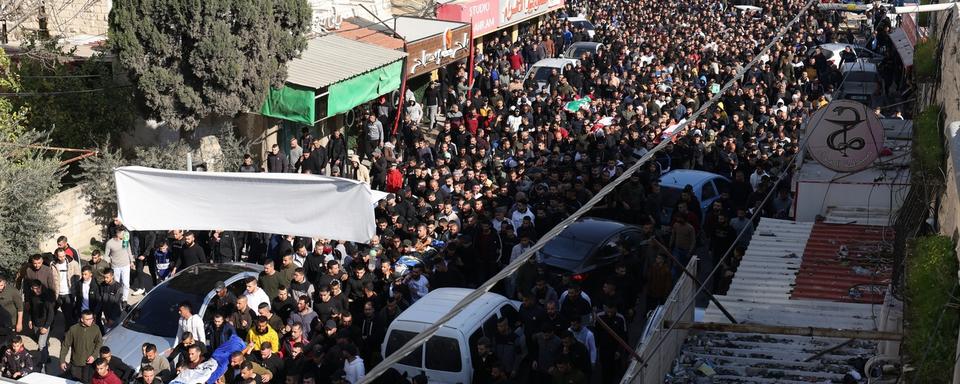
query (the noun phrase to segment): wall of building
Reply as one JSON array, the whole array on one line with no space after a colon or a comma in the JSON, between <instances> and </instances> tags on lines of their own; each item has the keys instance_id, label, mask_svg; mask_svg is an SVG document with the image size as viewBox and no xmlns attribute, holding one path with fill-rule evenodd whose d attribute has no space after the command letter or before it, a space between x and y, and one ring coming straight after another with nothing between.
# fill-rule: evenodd
<instances>
[{"instance_id":1,"label":"wall of building","mask_svg":"<svg viewBox=\"0 0 960 384\"><path fill-rule=\"evenodd\" d=\"M88 35L106 35L108 28L108 17L113 4L113 0L46 0L46 10L48 17L48 28L52 34L65 36ZM33 17L22 25L17 30L11 31L14 39L22 32L38 30L37 18Z\"/></svg>"},{"instance_id":2,"label":"wall of building","mask_svg":"<svg viewBox=\"0 0 960 384\"><path fill-rule=\"evenodd\" d=\"M936 85L937 93L933 102L941 105L944 116L944 131L946 139L946 188L941 200L937 223L940 233L947 236L954 236L960 233L960 183L960 136L960 21L956 9L952 11L940 12L933 15L933 26L930 35L938 37L941 45L940 80ZM954 369L953 383L960 384L960 359L957 359ZM960 339L957 340L957 350L960 354Z\"/></svg>"},{"instance_id":3,"label":"wall of building","mask_svg":"<svg viewBox=\"0 0 960 384\"><path fill-rule=\"evenodd\" d=\"M50 252L56 248L56 238L62 235L67 237L71 245L79 250L82 254L86 255L93 241L102 241L102 227L96 224L92 216L86 213L87 202L81 194L81 187L74 187L58 193L50 202L50 209L56 220L56 228L54 235L40 240L39 245L41 251Z\"/></svg>"},{"instance_id":4,"label":"wall of building","mask_svg":"<svg viewBox=\"0 0 960 384\"><path fill-rule=\"evenodd\" d=\"M352 17L360 17L365 19L375 21L377 17L384 20L392 16L392 5L390 0L307 0L313 10L313 20L314 32L320 32L338 29L338 23L344 19Z\"/></svg>"}]
</instances>

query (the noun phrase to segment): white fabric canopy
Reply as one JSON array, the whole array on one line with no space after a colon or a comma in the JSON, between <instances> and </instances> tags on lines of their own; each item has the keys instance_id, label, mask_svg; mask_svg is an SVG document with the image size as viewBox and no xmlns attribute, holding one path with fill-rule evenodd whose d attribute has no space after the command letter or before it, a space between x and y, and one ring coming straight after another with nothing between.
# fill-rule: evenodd
<instances>
[{"instance_id":1,"label":"white fabric canopy","mask_svg":"<svg viewBox=\"0 0 960 384\"><path fill-rule=\"evenodd\" d=\"M367 185L354 180L305 174L197 172L162 170L143 167L122 167L114 169L120 218L125 226L133 230L163 230L174 229L246 231L316 237L367 243L375 233L375 218L371 203L375 197Z\"/></svg>"}]
</instances>

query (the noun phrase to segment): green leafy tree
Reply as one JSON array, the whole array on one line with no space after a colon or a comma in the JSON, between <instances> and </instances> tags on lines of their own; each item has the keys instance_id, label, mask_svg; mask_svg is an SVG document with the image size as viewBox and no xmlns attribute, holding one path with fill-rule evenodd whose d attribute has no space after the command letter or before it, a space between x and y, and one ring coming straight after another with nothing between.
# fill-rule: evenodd
<instances>
[{"instance_id":1,"label":"green leafy tree","mask_svg":"<svg viewBox=\"0 0 960 384\"><path fill-rule=\"evenodd\" d=\"M25 130L21 123L24 117L24 113L23 108L19 108L14 105L10 99L4 97L0 97L0 140L16 140ZM15 70L12 66L9 58L1 48L0 51L0 92L16 93L21 91L20 79Z\"/></svg>"},{"instance_id":2,"label":"green leafy tree","mask_svg":"<svg viewBox=\"0 0 960 384\"><path fill-rule=\"evenodd\" d=\"M109 20L109 39L121 65L128 69L135 86L138 103L149 117L159 119L178 129L193 129L203 117L231 117L241 112L259 110L271 86L280 87L286 77L286 63L300 54L307 44L305 34L309 29L312 11L305 0L129 0L114 3Z\"/></svg>"},{"instance_id":3,"label":"green leafy tree","mask_svg":"<svg viewBox=\"0 0 960 384\"><path fill-rule=\"evenodd\" d=\"M108 61L104 60L101 53L87 60L67 62L64 58L72 56L73 51L67 50L56 40L41 40L31 39L24 46L26 53L20 56L16 68L21 84L20 92L26 96L14 98L14 103L26 112L27 129L50 132L51 145L75 148L92 148L106 139L117 139L117 135L133 127L135 116L133 91L132 87L119 84Z\"/></svg>"},{"instance_id":4,"label":"green leafy tree","mask_svg":"<svg viewBox=\"0 0 960 384\"><path fill-rule=\"evenodd\" d=\"M116 186L113 170L118 167L128 165L121 150L111 146L111 142L108 140L99 146L97 156L91 156L80 162L81 173L79 179L82 194L88 203L86 210L89 215L94 218L95 222L105 228L118 213L117 205Z\"/></svg>"},{"instance_id":5,"label":"green leafy tree","mask_svg":"<svg viewBox=\"0 0 960 384\"><path fill-rule=\"evenodd\" d=\"M220 163L224 171L229 172L238 171L238 167L242 162L243 156L249 152L250 144L248 140L238 138L234 131L232 124L227 123L222 125L216 136L220 145L222 156L221 154Z\"/></svg>"},{"instance_id":6,"label":"green leafy tree","mask_svg":"<svg viewBox=\"0 0 960 384\"><path fill-rule=\"evenodd\" d=\"M0 132L4 133L0 141L0 271L9 275L16 271L25 261L25 255L38 251L38 243L41 239L51 235L54 229L55 221L49 210L49 201L59 190L62 171L58 160L45 155L44 150L37 148L47 142L45 137L39 133L25 130L23 126L23 114L9 103L0 98ZM19 89L18 79L12 72L7 56L0 49L0 89L6 90Z\"/></svg>"}]
</instances>

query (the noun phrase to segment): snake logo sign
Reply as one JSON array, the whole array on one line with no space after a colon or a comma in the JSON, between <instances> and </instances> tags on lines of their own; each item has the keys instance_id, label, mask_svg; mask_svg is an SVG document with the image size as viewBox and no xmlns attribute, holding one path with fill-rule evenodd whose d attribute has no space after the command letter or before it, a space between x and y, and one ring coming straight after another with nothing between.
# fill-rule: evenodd
<instances>
[{"instance_id":1,"label":"snake logo sign","mask_svg":"<svg viewBox=\"0 0 960 384\"><path fill-rule=\"evenodd\" d=\"M840 172L853 172L869 167L878 157L883 145L883 126L876 114L859 102L848 100L835 100L812 115L806 129L808 135L807 144L808 151L815 160L830 169Z\"/></svg>"}]
</instances>

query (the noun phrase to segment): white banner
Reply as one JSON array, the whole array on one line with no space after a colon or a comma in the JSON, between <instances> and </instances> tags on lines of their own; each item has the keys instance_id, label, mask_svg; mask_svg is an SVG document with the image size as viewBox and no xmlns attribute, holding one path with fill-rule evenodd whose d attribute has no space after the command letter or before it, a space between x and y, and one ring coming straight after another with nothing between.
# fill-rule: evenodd
<instances>
[{"instance_id":1,"label":"white banner","mask_svg":"<svg viewBox=\"0 0 960 384\"><path fill-rule=\"evenodd\" d=\"M375 197L367 185L354 180L313 175L284 173L250 173L194 172L163 170L141 167L122 167L115 170L119 215L124 225L133 230L163 230L174 229L247 231L333 239L367 243L375 233L375 219L371 203Z\"/></svg>"}]
</instances>

